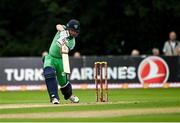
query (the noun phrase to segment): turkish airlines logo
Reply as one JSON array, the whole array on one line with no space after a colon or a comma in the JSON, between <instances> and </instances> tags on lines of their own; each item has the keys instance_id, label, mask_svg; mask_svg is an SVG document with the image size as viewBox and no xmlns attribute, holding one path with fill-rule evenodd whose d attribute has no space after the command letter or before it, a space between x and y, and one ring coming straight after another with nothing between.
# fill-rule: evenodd
<instances>
[{"instance_id":1,"label":"turkish airlines logo","mask_svg":"<svg viewBox=\"0 0 180 123\"><path fill-rule=\"evenodd\" d=\"M162 58L155 56L151 56L146 58L140 63L138 70L138 77L141 83L147 83L145 84L156 83L164 83L168 80L169 74L169 69L167 64Z\"/></svg>"}]
</instances>

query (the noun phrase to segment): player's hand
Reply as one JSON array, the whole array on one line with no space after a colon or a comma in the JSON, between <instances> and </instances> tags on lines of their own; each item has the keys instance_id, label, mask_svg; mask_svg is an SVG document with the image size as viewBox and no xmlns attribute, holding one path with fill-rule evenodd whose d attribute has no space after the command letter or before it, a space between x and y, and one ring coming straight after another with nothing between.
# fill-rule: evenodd
<instances>
[{"instance_id":1,"label":"player's hand","mask_svg":"<svg viewBox=\"0 0 180 123\"><path fill-rule=\"evenodd\" d=\"M68 54L69 50L69 48L64 44L63 46L62 44L61 50L61 54Z\"/></svg>"},{"instance_id":2,"label":"player's hand","mask_svg":"<svg viewBox=\"0 0 180 123\"><path fill-rule=\"evenodd\" d=\"M57 40L58 42L61 46L65 44L66 44L67 40L68 35L69 37L69 32L66 30L62 31L60 34L60 38Z\"/></svg>"},{"instance_id":3,"label":"player's hand","mask_svg":"<svg viewBox=\"0 0 180 123\"><path fill-rule=\"evenodd\" d=\"M57 24L56 27L57 30L61 32L65 30L63 25L59 24Z\"/></svg>"},{"instance_id":4,"label":"player's hand","mask_svg":"<svg viewBox=\"0 0 180 123\"><path fill-rule=\"evenodd\" d=\"M70 35L68 30L63 30L65 31L61 31L60 36L61 37L65 37L63 38L67 37L66 38L70 36Z\"/></svg>"},{"instance_id":5,"label":"player's hand","mask_svg":"<svg viewBox=\"0 0 180 123\"><path fill-rule=\"evenodd\" d=\"M65 38L61 39L63 40L58 40L58 42L59 42L61 46L66 45L67 39Z\"/></svg>"}]
</instances>

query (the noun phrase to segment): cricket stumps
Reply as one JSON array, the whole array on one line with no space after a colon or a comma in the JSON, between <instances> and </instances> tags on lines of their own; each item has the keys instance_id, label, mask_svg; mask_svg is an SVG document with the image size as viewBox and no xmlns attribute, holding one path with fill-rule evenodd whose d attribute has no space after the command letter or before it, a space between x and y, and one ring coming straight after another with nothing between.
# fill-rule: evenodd
<instances>
[{"instance_id":1,"label":"cricket stumps","mask_svg":"<svg viewBox=\"0 0 180 123\"><path fill-rule=\"evenodd\" d=\"M94 64L95 72L94 76L95 74L95 80L96 96L96 102L99 102L100 99L100 102L108 102L108 75L107 77L108 73L108 66L107 62L101 61L103 62L95 62ZM104 100L104 95L105 95L105 99ZM100 96L99 94L100 91ZM105 91L105 94L104 93Z\"/></svg>"}]
</instances>

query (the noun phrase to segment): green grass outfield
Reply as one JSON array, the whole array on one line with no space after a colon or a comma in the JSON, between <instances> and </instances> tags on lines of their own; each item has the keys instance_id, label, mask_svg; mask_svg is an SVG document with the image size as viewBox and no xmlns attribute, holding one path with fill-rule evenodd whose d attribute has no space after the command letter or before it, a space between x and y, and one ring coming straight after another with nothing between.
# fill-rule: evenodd
<instances>
[{"instance_id":1,"label":"green grass outfield","mask_svg":"<svg viewBox=\"0 0 180 123\"><path fill-rule=\"evenodd\" d=\"M74 93L79 96L80 100L80 104L73 104L68 101L64 101L61 94L61 104L57 105L50 104L49 101L48 96L46 91L34 91L4 92L0 92L0 121L7 121L9 122L14 121L18 122L23 121L27 122L28 121L41 121L45 122L62 121L64 122L67 121L71 122L74 121L82 122L80 121L104 121L106 122L113 121L164 121L170 122L172 121L180 121L180 88L172 88L168 89L118 89L109 90L109 103L95 103L95 90L74 90Z\"/></svg>"}]
</instances>

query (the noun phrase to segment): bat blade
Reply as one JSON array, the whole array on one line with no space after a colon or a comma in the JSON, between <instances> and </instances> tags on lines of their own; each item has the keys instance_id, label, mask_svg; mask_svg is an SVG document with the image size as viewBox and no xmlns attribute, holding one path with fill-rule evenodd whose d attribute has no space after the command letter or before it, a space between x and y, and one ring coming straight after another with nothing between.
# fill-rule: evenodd
<instances>
[{"instance_id":1,"label":"bat blade","mask_svg":"<svg viewBox=\"0 0 180 123\"><path fill-rule=\"evenodd\" d=\"M66 47L67 48L68 47L64 46L62 48L62 56L63 66L64 72L70 74L70 70L69 57L67 51Z\"/></svg>"},{"instance_id":2,"label":"bat blade","mask_svg":"<svg viewBox=\"0 0 180 123\"><path fill-rule=\"evenodd\" d=\"M64 72L69 74L70 73L70 69L69 58L68 54L62 54L63 66Z\"/></svg>"}]
</instances>

